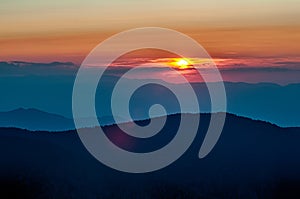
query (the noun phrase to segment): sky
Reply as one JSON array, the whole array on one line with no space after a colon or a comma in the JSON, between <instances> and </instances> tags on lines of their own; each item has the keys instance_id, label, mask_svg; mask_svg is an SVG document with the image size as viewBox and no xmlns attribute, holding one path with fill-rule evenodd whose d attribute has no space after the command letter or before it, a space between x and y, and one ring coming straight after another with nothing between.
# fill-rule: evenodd
<instances>
[{"instance_id":1,"label":"sky","mask_svg":"<svg viewBox=\"0 0 300 199\"><path fill-rule=\"evenodd\" d=\"M257 71L262 68L265 74L267 68L293 71L288 75L294 75L295 82L299 76L294 74L294 69L300 69L300 14L299 10L300 4L299 0L250 0L240 1L232 0L222 1L212 0L208 1L190 0L183 1L179 0L155 0L151 1L129 0L113 0L109 1L97 0L57 0L47 1L29 0L25 1L21 0L1 0L0 13L0 61L6 62L15 61L20 61L44 63L55 62L72 62L78 66L91 50L103 40L121 31L139 27L154 26L169 28L185 33L200 43L217 63L218 67L224 67L229 70L239 70L245 72L233 75L229 74L228 79L234 79L238 81L244 81L242 75L257 77ZM280 73L272 76L271 81L280 78ZM143 57L148 59L149 53L144 53ZM164 58L163 54L155 59ZM154 58L149 58L151 64Z\"/></svg>"},{"instance_id":2,"label":"sky","mask_svg":"<svg viewBox=\"0 0 300 199\"><path fill-rule=\"evenodd\" d=\"M100 0L0 0L0 92L6 94L1 98L0 111L7 111L21 107L38 109L63 115L67 113L68 118L72 115L71 103L72 90L75 77L79 67L87 55L101 42L117 33L134 28L147 27L160 27L172 29L183 33L191 37L204 47L218 67L224 81L254 83L268 82L286 86L263 84L253 85L244 91L246 83L236 84L241 86L237 90L228 92L228 101L238 109L229 109L230 112L249 117L263 119L267 121L275 121L274 117L279 117L281 121L295 120L298 109L296 96L300 83L300 0L294 0L209 0L205 1L201 0ZM202 82L201 76L192 69L193 63L197 62L203 63L199 67L209 74L205 60L192 58L184 58L189 63L184 65L177 55L153 49L147 49L140 51L130 52L118 58L109 68L107 72L111 81L121 76L131 67L142 65L146 67L125 77L132 79L150 79L169 80L176 83L178 73L170 72L170 66L191 82ZM244 98L239 97L244 92ZM258 93L253 91L259 88ZM297 83L298 85L287 85Z\"/></svg>"}]
</instances>

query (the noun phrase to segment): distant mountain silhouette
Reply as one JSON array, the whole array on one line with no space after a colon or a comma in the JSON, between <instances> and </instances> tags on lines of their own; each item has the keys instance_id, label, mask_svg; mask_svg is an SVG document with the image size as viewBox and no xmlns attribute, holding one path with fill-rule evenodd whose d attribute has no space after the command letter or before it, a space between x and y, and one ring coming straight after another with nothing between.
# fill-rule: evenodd
<instances>
[{"instance_id":1,"label":"distant mountain silhouette","mask_svg":"<svg viewBox=\"0 0 300 199\"><path fill-rule=\"evenodd\" d=\"M300 119L299 115L300 109L299 101L300 95L300 84L293 84L282 86L276 84L266 83L251 84L245 83L235 83L225 82L225 86L227 97L227 103L228 105L227 112L247 117L271 122L283 127L287 127L300 126ZM32 76L0 77L0 89L1 97L0 112L16 109L20 107L29 107L43 110L46 112L59 114L67 118L72 118L72 94L75 77L70 75L62 76ZM112 89L111 83L116 80L116 77L108 76L103 78L103 83L100 91L96 92L96 111L104 115L99 115L99 117L112 115L107 109L110 105L109 90ZM199 98L200 108L201 112L210 112L210 100L205 83L194 83L193 86ZM153 95L159 93L152 87L147 87L147 89L140 91L136 96L137 101L136 106L141 107L145 101L150 103L153 99ZM174 99L162 92L158 97L164 102L170 105L171 110L168 114L176 113L179 110L172 106ZM147 118L147 111L136 114L142 119ZM138 80L129 80L132 81L140 81Z\"/></svg>"},{"instance_id":2,"label":"distant mountain silhouette","mask_svg":"<svg viewBox=\"0 0 300 199\"><path fill-rule=\"evenodd\" d=\"M0 196L11 196L26 198L150 198L281 198L299 198L300 172L300 128L283 128L264 122L236 116L231 114L227 114L226 122L220 139L215 147L209 155L203 159L198 159L198 153L210 119L210 114L201 114L200 128L192 145L184 155L171 165L161 170L145 174L129 174L116 171L101 164L90 155L83 146L75 131L51 133L47 132L34 132L12 128L0 128L0 156L2 160L0 166ZM126 140L132 143L126 146L126 142L119 142L120 135L127 139L116 125L107 126L103 128L107 136L115 143L126 150L142 152L162 147L170 140L177 129L176 123L180 118L180 114L168 116L166 127L156 135L148 140ZM148 120L138 122L142 125L148 123Z\"/></svg>"},{"instance_id":3,"label":"distant mountain silhouette","mask_svg":"<svg viewBox=\"0 0 300 199\"><path fill-rule=\"evenodd\" d=\"M40 110L31 108L29 109L20 108L10 111L4 112L0 112L0 127L11 127L24 129L34 131L55 131L74 130L75 126L73 120L69 118L64 117L57 114L48 113ZM113 116L104 116L98 119L101 125L110 125L115 123ZM89 123L90 118L81 118L84 122ZM120 116L119 118L121 121L122 119Z\"/></svg>"},{"instance_id":4,"label":"distant mountain silhouette","mask_svg":"<svg viewBox=\"0 0 300 199\"><path fill-rule=\"evenodd\" d=\"M37 130L56 131L60 131L74 129L74 125L73 120L64 117L56 114L52 114L48 113L35 109L26 109L20 108L18 109L6 112L0 112L0 127L13 127L31 130Z\"/></svg>"}]
</instances>

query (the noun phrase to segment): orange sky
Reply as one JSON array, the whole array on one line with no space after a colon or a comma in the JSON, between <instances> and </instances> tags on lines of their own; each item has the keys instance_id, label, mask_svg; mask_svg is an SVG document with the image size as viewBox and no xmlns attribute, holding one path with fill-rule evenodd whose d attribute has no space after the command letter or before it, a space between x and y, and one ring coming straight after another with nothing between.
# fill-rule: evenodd
<instances>
[{"instance_id":1,"label":"orange sky","mask_svg":"<svg viewBox=\"0 0 300 199\"><path fill-rule=\"evenodd\" d=\"M285 58L289 57L293 59L300 56L300 27L284 27L262 27L240 28L230 28L202 29L186 30L182 31L198 41L214 58L236 58L281 57ZM72 33L55 34L35 36L21 36L10 38L4 38L0 39L0 60L7 61L14 60L51 62L52 61L72 61L79 64L85 56L100 42L114 33L113 31L109 32L104 32L96 31L94 32Z\"/></svg>"},{"instance_id":2,"label":"orange sky","mask_svg":"<svg viewBox=\"0 0 300 199\"><path fill-rule=\"evenodd\" d=\"M287 58L291 60L298 60L300 56L300 28L298 2L291 0L271 0L267 1L249 0L240 2L231 0L225 2L214 0L207 2L193 0L181 1L177 0L147 1L127 0L101 1L89 0L85 1L77 0L73 1L63 0L56 0L45 2L34 0L23 1L17 0L3 2L0 9L0 23L2 28L0 32L0 61L18 60L40 62L63 61L70 61L80 64L84 57L98 44L105 39L114 34L127 29L146 26L157 26L171 28L189 35L200 43L209 53L214 58L264 58L268 57Z\"/></svg>"}]
</instances>

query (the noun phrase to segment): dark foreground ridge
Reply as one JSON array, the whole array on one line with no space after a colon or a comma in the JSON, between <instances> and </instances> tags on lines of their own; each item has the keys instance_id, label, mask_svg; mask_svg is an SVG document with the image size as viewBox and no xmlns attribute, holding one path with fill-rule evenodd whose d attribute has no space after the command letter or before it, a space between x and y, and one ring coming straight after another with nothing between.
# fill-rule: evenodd
<instances>
[{"instance_id":1,"label":"dark foreground ridge","mask_svg":"<svg viewBox=\"0 0 300 199\"><path fill-rule=\"evenodd\" d=\"M142 174L130 174L117 171L105 166L93 158L85 149L75 131L55 132L37 131L33 132L14 128L0 128L0 156L2 160L0 166L0 198L299 198L300 176L300 128L283 128L264 122L243 118L228 114L223 132L218 143L209 155L203 159L198 159L198 153L208 126L210 114L201 114L201 121L197 136L192 145L184 155L174 163L164 169L150 173ZM147 141L130 139L120 131L116 125L103 127L106 134L114 143L127 150L138 152L144 152L154 150L162 147L171 140L176 132L180 114L168 116L168 122L162 131ZM146 125L149 121L139 121L139 125Z\"/></svg>"}]
</instances>

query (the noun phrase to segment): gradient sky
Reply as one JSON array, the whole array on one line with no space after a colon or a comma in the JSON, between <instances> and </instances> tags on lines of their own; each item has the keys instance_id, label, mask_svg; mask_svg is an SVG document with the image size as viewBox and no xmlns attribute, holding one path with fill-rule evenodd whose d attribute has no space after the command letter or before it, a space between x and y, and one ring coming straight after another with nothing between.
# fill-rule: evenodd
<instances>
[{"instance_id":1,"label":"gradient sky","mask_svg":"<svg viewBox=\"0 0 300 199\"><path fill-rule=\"evenodd\" d=\"M102 41L117 33L133 28L152 26L168 28L176 30L186 34L200 43L212 57L219 69L224 81L253 83L268 82L284 85L295 83L300 83L300 0L195 0L66 0L0 0L0 93L6 93L1 98L0 111L12 110L20 107L35 108L71 117L72 113L71 102L74 79L80 65L89 52ZM252 85L244 92L244 84L236 84L242 86L235 90L228 90L228 102L238 108L229 110L229 112L273 122L275 118L281 118L275 121L296 121L298 108L297 104L299 85L291 85L284 87L266 84ZM170 77L170 82L175 82L177 76L170 69L177 55L157 50L147 50L131 52L117 59L107 71L107 79L113 81L124 74L129 67L143 64L146 68L126 77L130 79L155 79L164 80ZM176 69L190 82L202 82L201 76L192 68ZM109 80L106 87L111 88ZM204 66L200 68L205 70Z\"/></svg>"},{"instance_id":2,"label":"gradient sky","mask_svg":"<svg viewBox=\"0 0 300 199\"><path fill-rule=\"evenodd\" d=\"M71 61L79 65L84 57L99 43L110 36L121 31L136 27L155 26L170 28L185 33L198 41L209 53L216 60L222 60L221 66L233 66L273 67L278 63L285 63L283 67L299 67L294 64L300 62L300 14L299 10L300 4L299 0L252 0L238 1L234 0L222 1L212 0L208 1L188 0L184 1L176 0L155 0L151 1L129 0L114 0L110 1L88 0L57 0L47 1L29 0L25 1L21 0L1 0L0 15L1 30L0 35L0 61L10 61L15 60L33 62Z\"/></svg>"}]
</instances>

